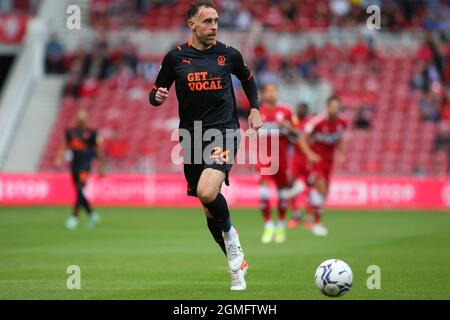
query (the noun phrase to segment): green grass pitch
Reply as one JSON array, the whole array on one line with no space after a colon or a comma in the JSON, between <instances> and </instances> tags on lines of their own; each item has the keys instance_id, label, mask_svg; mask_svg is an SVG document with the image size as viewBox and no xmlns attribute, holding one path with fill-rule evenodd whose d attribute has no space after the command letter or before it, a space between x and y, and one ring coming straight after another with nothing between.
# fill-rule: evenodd
<instances>
[{"instance_id":1,"label":"green grass pitch","mask_svg":"<svg viewBox=\"0 0 450 320\"><path fill-rule=\"evenodd\" d=\"M233 222L238 229L250 268L247 277L248 289L244 292L229 291L230 282L225 258L211 238L202 211L197 209L101 208L102 222L95 230L88 230L83 227L71 232L64 229L64 222L70 210L66 208L0 208L0 299L299 299L327 299L315 287L313 278L316 267L325 259L336 258L346 261L352 268L354 275L353 288L347 295L338 299L450 299L450 214L420 211L325 211L325 222L331 234L324 238L315 237L303 229L289 231L287 243L263 245L260 241L262 221L258 210L232 210ZM69 265L78 265L81 269L81 290L66 289L66 270ZM366 285L369 275L366 271L369 265L378 265L381 269L381 290L369 290Z\"/></svg>"}]
</instances>

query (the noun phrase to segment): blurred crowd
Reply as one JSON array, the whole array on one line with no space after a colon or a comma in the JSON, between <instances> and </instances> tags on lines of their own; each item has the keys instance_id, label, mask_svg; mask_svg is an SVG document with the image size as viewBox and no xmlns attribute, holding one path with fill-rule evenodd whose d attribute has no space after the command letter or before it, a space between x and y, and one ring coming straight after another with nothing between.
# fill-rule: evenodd
<instances>
[{"instance_id":1,"label":"blurred crowd","mask_svg":"<svg viewBox=\"0 0 450 320\"><path fill-rule=\"evenodd\" d=\"M450 45L445 33L437 32L447 26L450 9L450 1L436 0L425 1L393 0L391 1L369 1L382 5L382 25L394 30L418 26L436 31L426 35L422 44L414 54L417 62L410 83L411 90L420 92L420 112L423 122L435 122L437 129L435 144L435 151L450 154ZM104 28L98 28L96 40L92 46L79 48L74 52L66 52L56 34L51 37L46 48L46 69L48 73L68 74L64 94L77 99L81 97L96 97L104 79L115 88L125 90L131 89L136 78L151 84L156 80L162 57L140 55L136 47L126 39L113 47L108 43L107 34ZM373 43L361 37L352 45L344 48L326 43L321 49L310 43L301 51L292 53L288 56L274 56L262 43L258 43L246 55L246 59L260 87L269 82L280 82L294 84L300 82L315 83L321 79L320 67L324 61L340 61L335 70L339 72L361 68L363 74L372 75L380 72L379 58ZM296 21L298 11L312 1L287 1L275 0L247 1L223 0L218 2L221 7L221 27L246 30L255 20L254 8L264 3L265 13L269 18L263 20L264 26L277 28L273 21ZM92 4L92 14L110 18L117 16L127 16L131 23L136 23L138 16L144 15L158 7L173 6L186 0L161 1L147 0L94 0ZM330 8L332 15L326 15L327 26L350 26L357 21L358 14L365 13L366 1L329 0L323 1L314 1L314 8L326 11ZM370 130L372 126L372 119L376 113L375 106L368 98L362 103L352 107L354 112L352 119L354 130ZM237 98L240 116L248 116L249 105L242 90L237 90ZM367 81L369 87L364 94L381 89L374 81ZM111 153L123 154L124 146L120 144L111 146ZM283 12L279 16L275 11ZM327 9L319 9L323 5ZM236 83L236 89L241 87Z\"/></svg>"},{"instance_id":2,"label":"blurred crowd","mask_svg":"<svg viewBox=\"0 0 450 320\"><path fill-rule=\"evenodd\" d=\"M422 121L436 122L438 130L435 142L435 147L436 151L445 151L450 157L450 46L448 41L435 40L430 34L425 40L417 52L416 59L417 57L416 71L411 81L410 85L413 90L421 90L420 108Z\"/></svg>"},{"instance_id":3,"label":"blurred crowd","mask_svg":"<svg viewBox=\"0 0 450 320\"><path fill-rule=\"evenodd\" d=\"M110 79L116 88L129 89L132 83L135 78L140 78L148 82L155 81L161 62L159 57L150 57L138 55L137 48L126 40L114 47L109 46L105 33L98 33L97 38L93 46L88 48L81 46L74 52L66 53L64 48L56 33L51 37L46 47L46 72L50 74L67 74L67 80L64 94L75 98L95 96L99 87L100 80Z\"/></svg>"},{"instance_id":4,"label":"blurred crowd","mask_svg":"<svg viewBox=\"0 0 450 320\"><path fill-rule=\"evenodd\" d=\"M450 1L446 0L301 0L216 0L220 15L220 27L229 29L248 30L255 22L267 28L288 31L297 31L307 28L313 28L354 27L365 23L368 17L366 10L369 5L377 5L382 8L381 21L382 28L392 31L398 31L410 28L422 28L428 30L438 30L449 33L450 27ZM91 0L91 20L97 27L112 28L156 26L151 20L159 19L160 28L184 26L185 9L190 1L186 0ZM166 14L168 19L163 19Z\"/></svg>"}]
</instances>

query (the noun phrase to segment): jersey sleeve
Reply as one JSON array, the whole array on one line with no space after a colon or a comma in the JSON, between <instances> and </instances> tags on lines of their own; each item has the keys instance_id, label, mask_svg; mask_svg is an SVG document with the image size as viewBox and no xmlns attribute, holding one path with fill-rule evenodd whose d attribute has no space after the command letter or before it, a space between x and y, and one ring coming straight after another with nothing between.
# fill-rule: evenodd
<instances>
[{"instance_id":1,"label":"jersey sleeve","mask_svg":"<svg viewBox=\"0 0 450 320\"><path fill-rule=\"evenodd\" d=\"M172 51L169 51L164 58L161 67L154 85L149 95L149 101L152 105L157 106L161 105L156 99L156 93L159 87L167 88L168 91L175 80L175 75L172 56Z\"/></svg>"},{"instance_id":2,"label":"jersey sleeve","mask_svg":"<svg viewBox=\"0 0 450 320\"><path fill-rule=\"evenodd\" d=\"M242 87L250 103L251 109L259 109L258 95L258 91L257 87L256 82L250 70L245 63L241 54L238 50L234 49L233 48L234 52L232 56L232 61L233 65L232 72L241 82Z\"/></svg>"},{"instance_id":3,"label":"jersey sleeve","mask_svg":"<svg viewBox=\"0 0 450 320\"><path fill-rule=\"evenodd\" d=\"M156 79L154 88L152 89L156 90L160 87L164 87L168 89L169 90L175 79L174 66L173 67L172 56L172 51L169 51L165 56L162 63L161 68Z\"/></svg>"},{"instance_id":4,"label":"jersey sleeve","mask_svg":"<svg viewBox=\"0 0 450 320\"><path fill-rule=\"evenodd\" d=\"M253 77L252 73L245 63L241 54L238 50L234 50L233 57L233 66L232 73L242 82L248 81Z\"/></svg>"}]
</instances>

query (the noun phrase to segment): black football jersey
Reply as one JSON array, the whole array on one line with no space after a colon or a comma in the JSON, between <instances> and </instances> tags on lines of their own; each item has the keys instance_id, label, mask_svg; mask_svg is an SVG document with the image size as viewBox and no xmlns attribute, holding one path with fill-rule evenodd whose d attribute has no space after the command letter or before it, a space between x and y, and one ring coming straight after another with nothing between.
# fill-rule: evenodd
<instances>
[{"instance_id":1,"label":"black football jersey","mask_svg":"<svg viewBox=\"0 0 450 320\"><path fill-rule=\"evenodd\" d=\"M179 104L180 128L193 130L195 121L202 121L202 128L239 128L239 123L235 97L233 89L231 75L233 74L242 82L252 80L252 73L246 65L239 51L232 47L217 41L211 48L201 51L194 48L190 42L180 45L168 52L164 58L153 91L163 86L169 90L174 81Z\"/></svg>"},{"instance_id":2,"label":"black football jersey","mask_svg":"<svg viewBox=\"0 0 450 320\"><path fill-rule=\"evenodd\" d=\"M72 153L72 159L71 161L72 169L77 170L90 170L92 161L96 156L97 137L97 133L95 130L87 128L71 128L66 130L65 137L66 143L68 147Z\"/></svg>"}]
</instances>

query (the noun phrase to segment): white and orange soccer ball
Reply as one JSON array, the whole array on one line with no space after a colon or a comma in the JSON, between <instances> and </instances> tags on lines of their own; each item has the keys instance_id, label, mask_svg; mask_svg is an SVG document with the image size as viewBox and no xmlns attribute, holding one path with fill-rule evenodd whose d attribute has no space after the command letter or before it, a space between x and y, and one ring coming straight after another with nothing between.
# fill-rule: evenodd
<instances>
[{"instance_id":1,"label":"white and orange soccer ball","mask_svg":"<svg viewBox=\"0 0 450 320\"><path fill-rule=\"evenodd\" d=\"M330 297L337 297L342 296L348 292L352 288L353 276L352 271L348 264L343 261L336 259L330 259L321 263L317 269L315 273L315 281L316 285L323 294Z\"/></svg>"}]
</instances>

